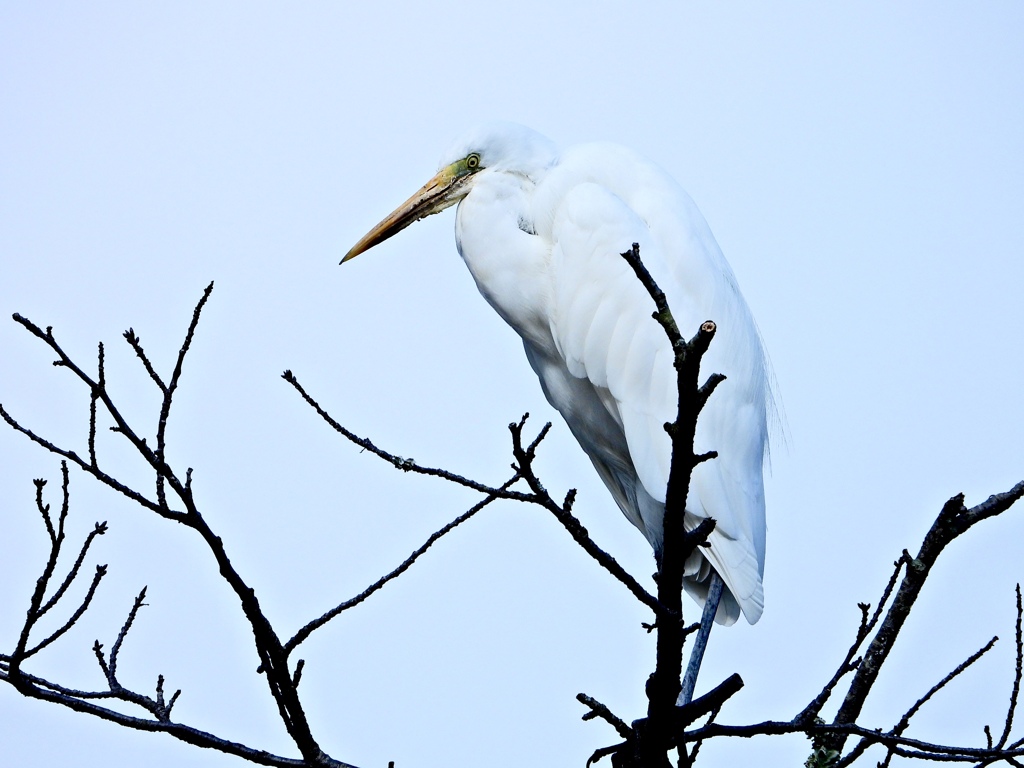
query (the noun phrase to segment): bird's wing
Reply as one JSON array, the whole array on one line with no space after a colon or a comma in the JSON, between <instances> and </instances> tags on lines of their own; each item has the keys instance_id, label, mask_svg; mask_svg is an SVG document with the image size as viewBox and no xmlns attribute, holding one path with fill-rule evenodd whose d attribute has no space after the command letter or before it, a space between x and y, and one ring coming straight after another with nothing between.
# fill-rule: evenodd
<instances>
[{"instance_id":1,"label":"bird's wing","mask_svg":"<svg viewBox=\"0 0 1024 768\"><path fill-rule=\"evenodd\" d=\"M587 181L568 188L554 212L550 231L552 284L551 332L568 372L611 394L604 402L624 431L630 458L644 490L656 501L664 502L672 445L663 425L675 417L677 394L671 350L663 331L652 318L653 302L620 254L639 242L642 260L667 295L678 325L685 333L707 319L715 319L721 329L701 367L707 373L718 371L729 377L714 394L698 424L696 450L717 450L720 457L696 468L687 511L696 518L713 517L718 521L707 554L752 623L759 617L763 604L764 503L761 467L764 448L764 394L760 342L734 280L716 247L706 254L703 233L687 227L685 216L695 214L706 231L698 211L659 211L656 204L645 218L605 185ZM647 537L658 547L661 535L660 511L649 506L637 514L659 517L643 520ZM677 232L650 226L651 219L674 215Z\"/></svg>"}]
</instances>

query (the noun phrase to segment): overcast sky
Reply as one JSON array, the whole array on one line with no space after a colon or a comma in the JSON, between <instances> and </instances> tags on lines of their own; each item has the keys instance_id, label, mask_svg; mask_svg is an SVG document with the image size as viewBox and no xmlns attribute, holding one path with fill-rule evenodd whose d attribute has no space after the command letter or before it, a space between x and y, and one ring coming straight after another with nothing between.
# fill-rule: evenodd
<instances>
[{"instance_id":1,"label":"overcast sky","mask_svg":"<svg viewBox=\"0 0 1024 768\"><path fill-rule=\"evenodd\" d=\"M431 532L475 502L474 495L400 473L333 435L278 376L288 367L338 420L396 453L498 484L508 476L507 424L529 410L536 425L556 421L540 464L552 492L579 487L578 513L594 536L647 584L654 565L646 541L621 515L565 427L545 402L516 337L479 297L454 248L452 212L426 220L342 268L340 255L431 175L448 144L476 121L507 118L532 126L564 146L599 138L621 142L657 160L691 192L732 265L768 345L786 418L767 482L769 529L763 620L714 632L697 693L738 670L747 684L722 713L723 723L789 718L809 701L838 664L858 625L857 601L875 601L903 547L915 550L943 501L962 490L973 504L1024 479L1021 333L1024 328L1024 5L1017 3L587 3L440 3L2 3L0 8L0 402L26 425L79 452L86 446L88 395L23 328L4 318L16 311L53 330L73 357L92 367L97 341L106 342L109 386L142 431L154 434L158 395L120 335L133 326L161 371L169 372L193 306L210 280L216 280L172 414L170 461L191 468L200 505L283 636L389 571ZM576 766L616 737L606 725L580 722L582 690L629 720L644 714L643 683L653 664L653 640L639 626L650 617L541 511L506 505L490 509L445 539L404 577L315 635L303 648L305 705L325 750L360 767ZM31 662L29 671L85 689L103 685L90 649L96 637L109 648L138 589L148 584L148 601L121 654L122 682L149 693L159 673L183 693L174 714L184 722L273 751L294 755L261 676L239 608L192 532L152 517L73 471L70 532L79 538L99 519L111 526L89 559L111 567L93 608L77 629ZM980 744L985 723L1001 724L1012 675L1013 585L1023 577L1024 508L982 526L944 553L865 711L864 725L889 728L919 695L997 633L998 647L919 716L916 736ZM2 762L19 766L233 766L238 760L24 699L0 688ZM32 504L32 477L49 477L49 500L58 502L59 462L17 434L0 430L0 647L10 652L45 555L45 533ZM800 738L707 744L704 765L801 765L809 744ZM100 464L146 491L152 485L116 434L102 434Z\"/></svg>"}]
</instances>

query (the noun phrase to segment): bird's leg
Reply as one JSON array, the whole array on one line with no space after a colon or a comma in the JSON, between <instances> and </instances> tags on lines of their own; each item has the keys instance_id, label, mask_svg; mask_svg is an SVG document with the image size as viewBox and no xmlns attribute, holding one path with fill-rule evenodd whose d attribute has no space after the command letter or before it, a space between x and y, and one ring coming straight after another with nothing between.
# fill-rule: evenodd
<instances>
[{"instance_id":1,"label":"bird's leg","mask_svg":"<svg viewBox=\"0 0 1024 768\"><path fill-rule=\"evenodd\" d=\"M712 569L708 595L704 606L700 625L682 683L681 691L676 704L682 706L691 702L697 678L711 629L722 596L724 584L716 570Z\"/></svg>"}]
</instances>

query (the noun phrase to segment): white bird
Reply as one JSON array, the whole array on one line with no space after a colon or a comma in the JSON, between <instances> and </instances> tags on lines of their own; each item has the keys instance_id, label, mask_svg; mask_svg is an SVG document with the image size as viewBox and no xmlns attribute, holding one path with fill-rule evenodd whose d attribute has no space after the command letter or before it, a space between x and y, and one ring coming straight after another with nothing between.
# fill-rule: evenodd
<instances>
[{"instance_id":1,"label":"white bird","mask_svg":"<svg viewBox=\"0 0 1024 768\"><path fill-rule=\"evenodd\" d=\"M439 171L427 184L369 232L343 258L346 262L422 218L457 204L456 244L482 295L523 340L527 357L549 402L560 412L626 517L644 534L660 558L671 443L663 425L676 417L677 393L672 351L663 330L651 316L655 304L620 254L639 242L642 261L664 291L680 330L688 337L708 318L717 324L717 334L701 365L702 380L715 371L728 377L712 395L696 426L695 452L718 451L718 458L700 464L693 472L685 517L687 530L709 516L718 521L706 547L693 554L686 564L684 587L701 605L707 598L713 568L725 583L724 593L715 615L717 623L732 624L741 612L751 624L762 615L766 523L763 478L770 397L766 359L756 326L731 270L698 208L680 186L654 163L627 148L607 143L586 144L560 152L548 139L521 125L501 123L480 126L455 144L442 160Z\"/></svg>"}]
</instances>

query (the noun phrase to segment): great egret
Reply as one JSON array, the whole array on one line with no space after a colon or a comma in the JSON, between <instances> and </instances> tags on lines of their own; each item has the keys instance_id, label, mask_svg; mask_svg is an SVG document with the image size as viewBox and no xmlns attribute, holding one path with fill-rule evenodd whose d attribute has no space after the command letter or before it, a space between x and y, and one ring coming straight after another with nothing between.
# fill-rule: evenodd
<instances>
[{"instance_id":1,"label":"great egret","mask_svg":"<svg viewBox=\"0 0 1024 768\"><path fill-rule=\"evenodd\" d=\"M522 338L529 361L549 402L560 412L626 517L645 535L659 557L671 445L663 424L673 420L678 400L671 348L663 331L652 318L653 302L620 254L639 242L642 261L666 294L680 329L692 333L707 318L717 322L717 335L702 363L702 376L716 371L726 376L697 421L695 451L718 451L717 459L700 464L693 473L685 517L688 530L709 516L718 522L706 546L687 561L684 588L702 605L713 583L722 592L720 605L706 607L722 625L734 623L741 612L751 624L762 615L766 524L763 485L769 394L766 361L757 329L732 272L699 210L677 183L653 163L627 148L605 143L581 145L559 153L548 139L521 125L502 123L478 127L456 143L443 158L436 176L359 241L344 257L343 263L387 239L415 221L458 203L455 232L457 247L484 298Z\"/></svg>"}]
</instances>

